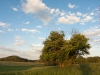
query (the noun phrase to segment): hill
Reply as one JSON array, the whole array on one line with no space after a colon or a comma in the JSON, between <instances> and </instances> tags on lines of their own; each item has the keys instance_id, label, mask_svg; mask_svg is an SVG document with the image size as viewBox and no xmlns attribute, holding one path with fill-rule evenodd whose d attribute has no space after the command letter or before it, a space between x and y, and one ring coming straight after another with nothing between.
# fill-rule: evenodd
<instances>
[{"instance_id":1,"label":"hill","mask_svg":"<svg viewBox=\"0 0 100 75\"><path fill-rule=\"evenodd\" d=\"M20 56L12 55L14 56L3 57L5 58L0 58L0 61L9 61L22 62L34 62L36 60L27 60L29 59L18 57Z\"/></svg>"}]
</instances>

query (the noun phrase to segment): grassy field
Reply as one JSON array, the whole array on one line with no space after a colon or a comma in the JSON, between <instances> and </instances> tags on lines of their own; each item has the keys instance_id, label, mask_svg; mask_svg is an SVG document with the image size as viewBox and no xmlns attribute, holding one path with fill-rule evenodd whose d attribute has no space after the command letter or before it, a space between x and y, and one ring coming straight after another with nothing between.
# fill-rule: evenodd
<instances>
[{"instance_id":1,"label":"grassy field","mask_svg":"<svg viewBox=\"0 0 100 75\"><path fill-rule=\"evenodd\" d=\"M44 66L44 65L39 63L25 62L6 62L2 61L4 62L0 62L0 75L100 75L100 63L91 64L87 64L73 65L69 67L61 68L57 66Z\"/></svg>"}]
</instances>

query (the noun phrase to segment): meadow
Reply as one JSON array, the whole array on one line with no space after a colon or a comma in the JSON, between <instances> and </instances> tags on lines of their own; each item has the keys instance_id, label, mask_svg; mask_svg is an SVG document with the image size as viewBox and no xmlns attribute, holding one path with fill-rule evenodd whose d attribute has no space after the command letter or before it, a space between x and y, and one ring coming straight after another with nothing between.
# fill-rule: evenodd
<instances>
[{"instance_id":1,"label":"meadow","mask_svg":"<svg viewBox=\"0 0 100 75\"><path fill-rule=\"evenodd\" d=\"M69 67L60 68L59 66L46 66L42 63L39 63L35 62L37 63L33 62L12 62L4 61L0 61L0 75L100 75L100 63L96 63L86 64L74 64Z\"/></svg>"}]
</instances>

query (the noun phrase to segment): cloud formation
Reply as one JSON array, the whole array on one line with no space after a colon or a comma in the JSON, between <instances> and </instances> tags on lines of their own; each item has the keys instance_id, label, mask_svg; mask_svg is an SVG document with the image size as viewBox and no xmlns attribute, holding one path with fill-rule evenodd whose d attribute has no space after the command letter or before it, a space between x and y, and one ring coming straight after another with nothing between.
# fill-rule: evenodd
<instances>
[{"instance_id":1,"label":"cloud formation","mask_svg":"<svg viewBox=\"0 0 100 75\"><path fill-rule=\"evenodd\" d=\"M17 52L17 50L13 48L8 47L4 47L0 46L0 50L2 51L11 52Z\"/></svg>"},{"instance_id":2,"label":"cloud formation","mask_svg":"<svg viewBox=\"0 0 100 75\"><path fill-rule=\"evenodd\" d=\"M16 40L15 45L18 46L23 46L26 42L23 40Z\"/></svg>"},{"instance_id":3,"label":"cloud formation","mask_svg":"<svg viewBox=\"0 0 100 75\"><path fill-rule=\"evenodd\" d=\"M15 36L15 43L13 43L17 46L22 46L26 44L26 43L21 36Z\"/></svg>"},{"instance_id":4,"label":"cloud formation","mask_svg":"<svg viewBox=\"0 0 100 75\"><path fill-rule=\"evenodd\" d=\"M11 8L15 11L18 11L18 9L14 7Z\"/></svg>"},{"instance_id":5,"label":"cloud formation","mask_svg":"<svg viewBox=\"0 0 100 75\"><path fill-rule=\"evenodd\" d=\"M29 20L28 22L25 22L25 24L30 24Z\"/></svg>"},{"instance_id":6,"label":"cloud formation","mask_svg":"<svg viewBox=\"0 0 100 75\"><path fill-rule=\"evenodd\" d=\"M93 18L90 16L85 16L84 20L83 18L82 21L83 22L87 22L92 20Z\"/></svg>"},{"instance_id":7,"label":"cloud formation","mask_svg":"<svg viewBox=\"0 0 100 75\"><path fill-rule=\"evenodd\" d=\"M25 28L22 28L22 31L25 32L30 33L28 32L34 33L38 33L36 32L40 33L41 32L35 29L29 29L29 30Z\"/></svg>"},{"instance_id":8,"label":"cloud formation","mask_svg":"<svg viewBox=\"0 0 100 75\"><path fill-rule=\"evenodd\" d=\"M3 57L12 56L10 55L15 55L25 58L33 60L39 59L39 56L41 52L41 49L37 48L39 49L34 49L28 50L24 51L26 50L22 51L21 51L11 47L6 47L0 46L0 55L1 59Z\"/></svg>"},{"instance_id":9,"label":"cloud formation","mask_svg":"<svg viewBox=\"0 0 100 75\"><path fill-rule=\"evenodd\" d=\"M43 47L43 45L39 44L33 44L30 46L35 47Z\"/></svg>"},{"instance_id":10,"label":"cloud formation","mask_svg":"<svg viewBox=\"0 0 100 75\"><path fill-rule=\"evenodd\" d=\"M49 8L41 1L43 0L26 0L26 2L22 2L22 8L25 13L29 14L29 13L33 14L43 22L44 24L48 24L50 22L51 18L51 17L49 13Z\"/></svg>"},{"instance_id":11,"label":"cloud formation","mask_svg":"<svg viewBox=\"0 0 100 75\"><path fill-rule=\"evenodd\" d=\"M68 5L69 8L74 8L75 6L74 4L73 6L70 2Z\"/></svg>"},{"instance_id":12,"label":"cloud formation","mask_svg":"<svg viewBox=\"0 0 100 75\"><path fill-rule=\"evenodd\" d=\"M10 25L9 24L2 22L0 22L0 26L2 27L6 27Z\"/></svg>"},{"instance_id":13,"label":"cloud formation","mask_svg":"<svg viewBox=\"0 0 100 75\"><path fill-rule=\"evenodd\" d=\"M83 31L83 34L88 38L89 38L91 43L96 45L100 45L100 30L99 26L94 26L96 27L92 27L87 30Z\"/></svg>"},{"instance_id":14,"label":"cloud formation","mask_svg":"<svg viewBox=\"0 0 100 75\"><path fill-rule=\"evenodd\" d=\"M72 12L65 13L63 10L62 12L58 12L60 13L60 17L58 18L58 22L64 24L72 24L79 23L84 25L85 23L90 22L95 22L97 21L92 18L94 17L93 13L87 14L88 13L84 14L80 13L82 12L70 13ZM90 16L90 14L91 14L91 15Z\"/></svg>"},{"instance_id":15,"label":"cloud formation","mask_svg":"<svg viewBox=\"0 0 100 75\"><path fill-rule=\"evenodd\" d=\"M80 22L80 18L74 15L75 14L69 14L71 15L66 15L68 16L64 17L65 16L58 18L58 20L59 23L68 24L73 24L79 22Z\"/></svg>"},{"instance_id":16,"label":"cloud formation","mask_svg":"<svg viewBox=\"0 0 100 75\"><path fill-rule=\"evenodd\" d=\"M42 50L43 46L42 44L33 44L29 47L31 47L31 50L29 51L36 52L34 53L40 54Z\"/></svg>"},{"instance_id":17,"label":"cloud formation","mask_svg":"<svg viewBox=\"0 0 100 75\"><path fill-rule=\"evenodd\" d=\"M96 27L91 27L91 28L83 32L83 34L87 36L88 37L92 37L99 36L100 34L100 28Z\"/></svg>"},{"instance_id":18,"label":"cloud formation","mask_svg":"<svg viewBox=\"0 0 100 75\"><path fill-rule=\"evenodd\" d=\"M42 28L42 26L38 26L35 28Z\"/></svg>"},{"instance_id":19,"label":"cloud formation","mask_svg":"<svg viewBox=\"0 0 100 75\"><path fill-rule=\"evenodd\" d=\"M20 36L15 36L15 40L18 40L23 38Z\"/></svg>"},{"instance_id":20,"label":"cloud formation","mask_svg":"<svg viewBox=\"0 0 100 75\"><path fill-rule=\"evenodd\" d=\"M45 39L46 38L40 37L38 37L39 40L44 41Z\"/></svg>"},{"instance_id":21,"label":"cloud formation","mask_svg":"<svg viewBox=\"0 0 100 75\"><path fill-rule=\"evenodd\" d=\"M81 12L77 12L77 16L82 16L82 13Z\"/></svg>"}]
</instances>

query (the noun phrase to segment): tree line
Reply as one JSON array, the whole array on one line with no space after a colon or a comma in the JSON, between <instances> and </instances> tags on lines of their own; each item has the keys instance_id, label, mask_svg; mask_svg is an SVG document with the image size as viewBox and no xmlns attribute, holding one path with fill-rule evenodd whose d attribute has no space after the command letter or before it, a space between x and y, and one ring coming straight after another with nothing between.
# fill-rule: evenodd
<instances>
[{"instance_id":1,"label":"tree line","mask_svg":"<svg viewBox=\"0 0 100 75\"><path fill-rule=\"evenodd\" d=\"M85 58L81 56L80 56L74 60L73 63L73 64L77 64L90 63L100 63L100 57L99 56L89 57Z\"/></svg>"},{"instance_id":2,"label":"tree line","mask_svg":"<svg viewBox=\"0 0 100 75\"><path fill-rule=\"evenodd\" d=\"M78 32L74 30L72 30L71 37L70 39L65 39L65 35L64 31L51 31L50 35L48 36L44 42L43 41L44 46L42 50L42 54L40 56L40 61L44 62L46 64L56 64L61 66L59 67L64 67L64 66L66 63L68 67L69 66L73 63L73 60L80 56L89 54L89 50L91 46L90 45L88 42L89 39L84 36L86 35L82 35L84 34Z\"/></svg>"}]
</instances>

